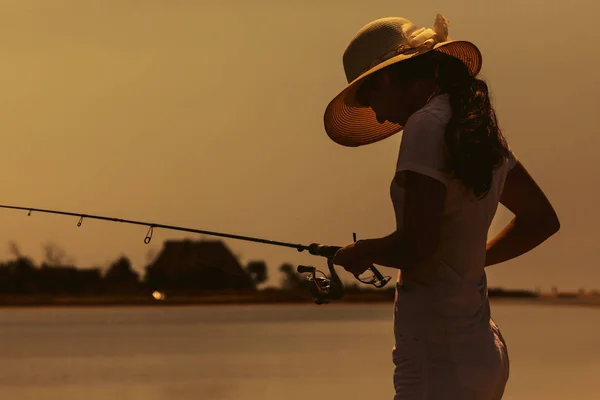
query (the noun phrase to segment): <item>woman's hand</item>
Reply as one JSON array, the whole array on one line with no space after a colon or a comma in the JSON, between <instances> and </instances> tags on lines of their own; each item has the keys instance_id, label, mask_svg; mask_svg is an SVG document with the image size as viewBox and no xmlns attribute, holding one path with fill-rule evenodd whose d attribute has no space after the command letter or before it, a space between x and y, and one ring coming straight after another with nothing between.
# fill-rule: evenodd
<instances>
[{"instance_id":1,"label":"woman's hand","mask_svg":"<svg viewBox=\"0 0 600 400\"><path fill-rule=\"evenodd\" d=\"M337 251L333 259L333 263L336 265L342 266L345 270L357 276L361 274L371 267L372 263L366 258L366 254L361 250L360 241L343 247Z\"/></svg>"}]
</instances>

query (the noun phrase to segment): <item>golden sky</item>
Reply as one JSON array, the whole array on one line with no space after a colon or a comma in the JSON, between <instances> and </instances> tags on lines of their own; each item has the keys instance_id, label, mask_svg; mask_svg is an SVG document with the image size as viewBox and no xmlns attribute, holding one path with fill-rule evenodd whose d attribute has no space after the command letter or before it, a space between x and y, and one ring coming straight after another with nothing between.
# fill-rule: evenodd
<instances>
[{"instance_id":1,"label":"golden sky","mask_svg":"<svg viewBox=\"0 0 600 400\"><path fill-rule=\"evenodd\" d=\"M483 77L490 83L501 125L513 149L555 204L563 229L546 244L519 259L491 268L489 285L524 288L600 289L600 268L595 253L600 215L598 110L600 103L596 45L600 40L595 21L597 6L590 0L563 2L523 1L367 1L177 1L3 0L0 15L0 124L4 138L0 149L2 192L0 203L105 215L302 243L318 242L342 245L351 241L353 230L361 238L386 235L395 227L389 190L401 135L361 148L343 148L327 138L321 120L327 102L345 85L341 54L356 31L370 20L386 16L404 16L420 26L431 26L438 11L450 19L450 37L475 41L484 55ZM143 243L147 227L88 220L78 229L76 218L0 210L0 258L10 258L8 242L17 241L22 252L41 262L43 243L52 242L64 248L79 267L104 266L122 254L128 254L137 270L143 271L149 250L159 251L163 240L197 236L156 229L150 246ZM289 249L232 240L225 241L242 260L266 259L276 284L280 263L322 263L319 259ZM500 208L493 233L511 216Z\"/></svg>"}]
</instances>

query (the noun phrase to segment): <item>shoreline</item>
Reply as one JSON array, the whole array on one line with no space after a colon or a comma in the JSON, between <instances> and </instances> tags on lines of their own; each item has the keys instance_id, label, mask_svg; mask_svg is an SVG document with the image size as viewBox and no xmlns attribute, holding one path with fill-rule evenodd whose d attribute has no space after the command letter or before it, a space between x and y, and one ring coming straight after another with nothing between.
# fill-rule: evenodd
<instances>
[{"instance_id":1,"label":"shoreline","mask_svg":"<svg viewBox=\"0 0 600 400\"><path fill-rule=\"evenodd\" d=\"M19 308L62 308L71 307L76 308L129 307L173 307L206 306L263 306L316 305L309 296L290 293L263 293L259 292L250 294L226 294L168 297L163 300L157 300L149 296L134 295L112 296L0 296L0 309ZM545 296L533 297L490 296L491 305L514 303L512 304L557 306L600 307L600 297L575 297L565 298ZM384 293L351 293L338 300L324 306L351 304L363 305L393 303L394 297Z\"/></svg>"}]
</instances>

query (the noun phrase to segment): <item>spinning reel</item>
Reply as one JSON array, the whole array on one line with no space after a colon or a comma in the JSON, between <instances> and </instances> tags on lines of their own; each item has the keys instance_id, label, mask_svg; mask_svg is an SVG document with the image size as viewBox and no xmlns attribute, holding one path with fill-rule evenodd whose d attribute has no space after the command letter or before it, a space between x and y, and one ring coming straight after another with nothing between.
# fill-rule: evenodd
<instances>
[{"instance_id":1,"label":"spinning reel","mask_svg":"<svg viewBox=\"0 0 600 400\"><path fill-rule=\"evenodd\" d=\"M309 273L305 280L311 294L314 298L314 302L318 305L323 304L327 304L333 300L337 300L343 297L344 289L342 282L334 268L333 259L336 253L341 247L337 246L325 246L314 243L307 248L310 254L326 257L330 276L328 277L322 272L311 266L305 266L301 265L297 267L297 273ZM356 279L363 283L372 285L378 288L384 287L389 281L392 278L388 276L384 277L373 265L369 269L373 274L372 278L366 279L362 278L358 275L354 275ZM323 276L316 276L318 272Z\"/></svg>"}]
</instances>

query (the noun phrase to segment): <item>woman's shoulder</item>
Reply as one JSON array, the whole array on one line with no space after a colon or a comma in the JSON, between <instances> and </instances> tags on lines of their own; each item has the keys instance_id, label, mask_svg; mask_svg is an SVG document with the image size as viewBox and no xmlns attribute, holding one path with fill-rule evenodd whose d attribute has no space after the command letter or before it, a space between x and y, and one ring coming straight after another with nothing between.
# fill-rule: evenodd
<instances>
[{"instance_id":1,"label":"woman's shoulder","mask_svg":"<svg viewBox=\"0 0 600 400\"><path fill-rule=\"evenodd\" d=\"M450 105L444 95L440 95L435 97L426 105L411 115L404 127L403 137L410 138L415 138L407 140L429 141L428 142L444 141L446 129L451 117L451 110Z\"/></svg>"},{"instance_id":2,"label":"woman's shoulder","mask_svg":"<svg viewBox=\"0 0 600 400\"><path fill-rule=\"evenodd\" d=\"M450 104L450 97L446 94L439 94L433 98L419 110L410 117L416 117L416 119L431 119L431 123L435 123L445 125L449 122L452 117L452 108Z\"/></svg>"},{"instance_id":3,"label":"woman's shoulder","mask_svg":"<svg viewBox=\"0 0 600 400\"><path fill-rule=\"evenodd\" d=\"M446 127L449 119L446 108L444 104L444 97L440 96L436 96L427 105L411 115L404 128L401 141L397 166L397 170L420 167L419 171L440 177L439 172L448 170L448 159L447 148L445 138Z\"/></svg>"}]
</instances>

